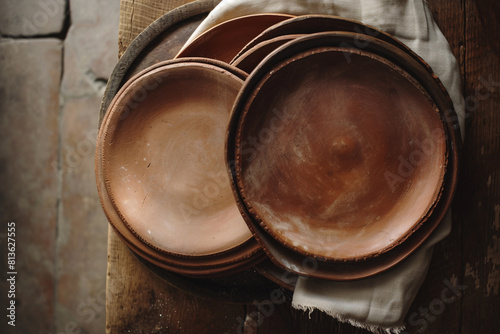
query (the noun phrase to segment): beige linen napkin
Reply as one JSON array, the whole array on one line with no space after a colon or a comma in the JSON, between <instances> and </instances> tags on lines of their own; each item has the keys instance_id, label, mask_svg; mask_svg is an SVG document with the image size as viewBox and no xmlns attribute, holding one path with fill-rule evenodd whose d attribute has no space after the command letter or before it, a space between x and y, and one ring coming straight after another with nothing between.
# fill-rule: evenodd
<instances>
[{"instance_id":1,"label":"beige linen napkin","mask_svg":"<svg viewBox=\"0 0 500 334\"><path fill-rule=\"evenodd\" d=\"M445 38L433 20L426 3L422 0L269 0L222 0L192 35L188 43L202 32L221 22L241 16L258 13L323 14L336 15L357 20L385 31L393 35L408 46L428 63L441 80L451 96L456 111L463 138L464 102L460 92L460 77L456 61ZM347 282L336 282L304 277L299 278L293 296L293 307L307 311L320 310L341 321L370 330L375 333L401 333L404 329L404 318L427 273L432 254L433 246L449 234L451 227L450 213L431 236L418 250L405 260L390 270L366 279Z\"/></svg>"},{"instance_id":2,"label":"beige linen napkin","mask_svg":"<svg viewBox=\"0 0 500 334\"><path fill-rule=\"evenodd\" d=\"M433 251L433 246L449 234L451 227L451 215L448 213L445 219L422 246L408 258L389 270L368 278L354 281L340 282L326 281L303 277L298 279L294 292L292 305L296 308L311 312L315 309L321 310L340 321L349 323L355 326L367 329L375 333L401 333L404 329L404 319L411 304L426 276Z\"/></svg>"}]
</instances>

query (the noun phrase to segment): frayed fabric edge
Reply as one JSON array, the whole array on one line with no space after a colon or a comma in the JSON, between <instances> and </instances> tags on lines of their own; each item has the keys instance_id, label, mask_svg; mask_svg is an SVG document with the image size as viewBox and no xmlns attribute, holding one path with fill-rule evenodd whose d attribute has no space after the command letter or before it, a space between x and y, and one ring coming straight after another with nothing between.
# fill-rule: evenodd
<instances>
[{"instance_id":1,"label":"frayed fabric edge","mask_svg":"<svg viewBox=\"0 0 500 334\"><path fill-rule=\"evenodd\" d=\"M375 334L402 334L405 330L405 326L392 327L388 327L373 325L366 324L353 319L348 318L344 315L333 313L335 312L324 311L310 306L298 305L293 304L292 306L297 309L309 313L309 318L312 312L316 310L322 311L338 321L343 323L347 323L355 327L361 328L369 331Z\"/></svg>"}]
</instances>

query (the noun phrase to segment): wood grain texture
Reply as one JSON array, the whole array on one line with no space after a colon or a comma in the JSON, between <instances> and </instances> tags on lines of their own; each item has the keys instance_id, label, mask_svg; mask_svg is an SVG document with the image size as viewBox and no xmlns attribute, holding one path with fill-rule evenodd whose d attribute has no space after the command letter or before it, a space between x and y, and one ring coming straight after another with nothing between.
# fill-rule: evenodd
<instances>
[{"instance_id":1,"label":"wood grain texture","mask_svg":"<svg viewBox=\"0 0 500 334\"><path fill-rule=\"evenodd\" d=\"M452 334L485 333L497 333L500 326L500 318L497 314L500 306L500 113L498 108L500 101L499 5L491 1L481 0L431 0L429 5L436 22L449 42L459 63L467 105L466 134L461 164L460 180L453 206L453 229L451 234L436 247L428 275L407 316L407 333L448 333ZM107 333L176 333L256 333L261 334L300 333L304 334L329 333L355 334L368 332L336 321L321 312L305 313L291 308L289 295L273 306L271 313L254 305L240 306L197 298L171 287L147 270L110 230L109 235L107 317ZM121 0L120 55L137 34L155 19L176 6L189 1Z\"/></svg>"},{"instance_id":2,"label":"wood grain texture","mask_svg":"<svg viewBox=\"0 0 500 334\"><path fill-rule=\"evenodd\" d=\"M498 2L478 0L466 2L465 13L465 58L464 67L466 107L469 123L464 154L462 180L462 190L458 197L463 228L463 255L464 284L468 286L463 298L462 315L462 333L478 332L487 333L497 332L500 327L500 319L497 314L500 309L500 130L500 53L497 47L500 35L499 8Z\"/></svg>"},{"instance_id":3,"label":"wood grain texture","mask_svg":"<svg viewBox=\"0 0 500 334\"><path fill-rule=\"evenodd\" d=\"M214 300L205 300L177 289L167 284L143 265L117 237L113 230L109 230L108 254L107 306L106 310L107 322L106 333L114 334L131 333L211 333L236 332L238 325L237 319L244 317L245 306L241 305L234 305Z\"/></svg>"},{"instance_id":4,"label":"wood grain texture","mask_svg":"<svg viewBox=\"0 0 500 334\"><path fill-rule=\"evenodd\" d=\"M463 300L456 296L451 303L444 303L445 307L439 310L442 291L448 288L447 283L456 284L463 284L463 270L462 259L463 255L462 242L462 228L463 222L459 219L462 214L460 206L455 205L460 195L460 189L455 196L455 200L452 208L453 218L452 232L447 238L438 244L435 248L428 274L406 318L407 333L460 333L461 308ZM450 44L453 53L457 59L463 78L463 52L465 23L464 22L464 4L456 1L437 0L428 2L435 20ZM459 172L459 188L460 184L461 175ZM446 291L445 296L451 298ZM432 311L439 313L435 315Z\"/></svg>"},{"instance_id":5,"label":"wood grain texture","mask_svg":"<svg viewBox=\"0 0 500 334\"><path fill-rule=\"evenodd\" d=\"M194 0L166 0L162 1L154 0L121 0L119 30L119 55L120 57L136 36L138 35L155 20L167 12L177 7L193 1Z\"/></svg>"}]
</instances>

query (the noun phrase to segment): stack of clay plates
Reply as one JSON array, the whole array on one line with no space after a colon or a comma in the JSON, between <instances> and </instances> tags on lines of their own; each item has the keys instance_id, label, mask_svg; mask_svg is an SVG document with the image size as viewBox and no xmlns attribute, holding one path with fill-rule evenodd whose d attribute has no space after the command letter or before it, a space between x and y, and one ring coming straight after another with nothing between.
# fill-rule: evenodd
<instances>
[{"instance_id":1,"label":"stack of clay plates","mask_svg":"<svg viewBox=\"0 0 500 334\"><path fill-rule=\"evenodd\" d=\"M128 81L111 103L99 131L96 159L96 172L100 197L106 215L117 232L132 250L154 264L184 275L200 277L210 277L229 274L253 266L264 258L260 248L251 235L238 210L230 188L229 180L224 164L225 133L233 102L243 84L246 74L224 63L207 59L184 59L160 63L142 72Z\"/></svg>"},{"instance_id":2,"label":"stack of clay plates","mask_svg":"<svg viewBox=\"0 0 500 334\"><path fill-rule=\"evenodd\" d=\"M278 266L298 274L336 280L348 280L369 276L389 268L411 254L431 233L443 218L450 203L457 176L456 128L448 120L453 106L447 94L428 66L400 42L384 33L355 21L323 16L301 16L284 21L268 29L246 46L231 62L250 73L235 103L228 135L226 159L231 172L233 188L247 223L269 256Z\"/></svg>"},{"instance_id":3,"label":"stack of clay plates","mask_svg":"<svg viewBox=\"0 0 500 334\"><path fill-rule=\"evenodd\" d=\"M110 222L132 250L155 265L189 276L206 277L231 274L256 265L268 256L277 271L266 269L266 273L284 271L331 280L350 280L370 276L394 266L418 248L444 218L456 186L458 134L452 104L445 90L428 65L403 44L388 34L358 22L338 17L311 15L294 17L282 14L260 14L237 18L220 24L200 35L182 49L174 60L157 64L130 79L114 98L101 125L96 158L96 172L102 204Z\"/></svg>"}]
</instances>

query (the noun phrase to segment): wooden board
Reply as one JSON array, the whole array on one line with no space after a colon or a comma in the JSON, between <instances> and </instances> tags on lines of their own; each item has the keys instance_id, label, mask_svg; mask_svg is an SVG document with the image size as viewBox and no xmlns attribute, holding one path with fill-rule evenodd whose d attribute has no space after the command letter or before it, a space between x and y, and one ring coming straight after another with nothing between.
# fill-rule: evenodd
<instances>
[{"instance_id":1,"label":"wooden board","mask_svg":"<svg viewBox=\"0 0 500 334\"><path fill-rule=\"evenodd\" d=\"M459 186L453 205L453 233L437 246L428 275L408 314L407 333L497 333L500 326L500 232L500 82L500 24L499 5L487 0L467 0L460 2L449 0L433 0L429 5L436 21L448 40L459 62L468 114ZM264 308L253 305L233 305L220 301L200 298L172 287L156 276L138 261L110 229L108 250L107 333L302 333L368 333L345 324L341 324L320 312L308 314L291 308L289 294L279 294L272 312L263 312ZM123 53L134 37L156 18L178 5L188 1L122 0L120 24L120 49Z\"/></svg>"},{"instance_id":2,"label":"wooden board","mask_svg":"<svg viewBox=\"0 0 500 334\"><path fill-rule=\"evenodd\" d=\"M463 333L481 332L486 333L497 333L500 327L499 311L500 307L500 111L500 51L499 47L500 29L500 3L482 0L465 2L464 12L465 16L463 55L463 67L465 83L464 95L466 99L468 121L468 125L461 180L462 187L455 203L456 217L462 227L462 242L463 256L462 260L463 282L468 287L463 296L462 305L461 329Z\"/></svg>"}]
</instances>

